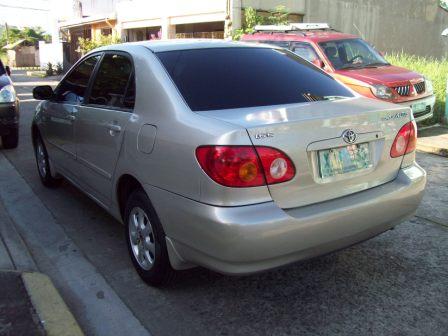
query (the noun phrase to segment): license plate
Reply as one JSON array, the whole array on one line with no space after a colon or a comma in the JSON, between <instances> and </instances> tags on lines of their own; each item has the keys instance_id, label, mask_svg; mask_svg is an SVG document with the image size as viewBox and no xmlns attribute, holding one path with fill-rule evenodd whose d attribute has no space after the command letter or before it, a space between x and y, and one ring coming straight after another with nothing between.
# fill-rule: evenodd
<instances>
[{"instance_id":1,"label":"license plate","mask_svg":"<svg viewBox=\"0 0 448 336\"><path fill-rule=\"evenodd\" d=\"M420 103L419 103L412 105L412 109L413 113L417 113L422 112L426 110L426 103L424 102Z\"/></svg>"},{"instance_id":2,"label":"license plate","mask_svg":"<svg viewBox=\"0 0 448 336\"><path fill-rule=\"evenodd\" d=\"M320 175L322 178L326 178L370 168L373 166L368 143L363 143L348 146L318 151Z\"/></svg>"}]
</instances>

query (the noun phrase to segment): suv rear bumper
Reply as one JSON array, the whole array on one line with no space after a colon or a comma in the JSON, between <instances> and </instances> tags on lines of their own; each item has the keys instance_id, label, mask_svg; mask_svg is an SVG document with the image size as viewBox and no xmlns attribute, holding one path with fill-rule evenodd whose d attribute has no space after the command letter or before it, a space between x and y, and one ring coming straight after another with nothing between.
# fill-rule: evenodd
<instances>
[{"instance_id":1,"label":"suv rear bumper","mask_svg":"<svg viewBox=\"0 0 448 336\"><path fill-rule=\"evenodd\" d=\"M431 95L433 96L426 97L421 99L410 101L403 103L398 104L400 105L410 107L412 111L414 105L418 104L423 103L426 105L426 110L422 112L413 113L416 122L419 122L433 117L434 113L434 107L436 99L435 95Z\"/></svg>"},{"instance_id":2,"label":"suv rear bumper","mask_svg":"<svg viewBox=\"0 0 448 336\"><path fill-rule=\"evenodd\" d=\"M286 210L281 209L273 202L237 207L220 207L203 204L153 187L145 187L161 220L167 236L167 243L171 262L174 268L181 269L190 264L200 265L227 274L247 274L270 269L337 250L365 240L390 229L413 214L422 199L426 182L426 172L419 166L415 164L401 170L394 181L368 190L322 203Z\"/></svg>"}]
</instances>

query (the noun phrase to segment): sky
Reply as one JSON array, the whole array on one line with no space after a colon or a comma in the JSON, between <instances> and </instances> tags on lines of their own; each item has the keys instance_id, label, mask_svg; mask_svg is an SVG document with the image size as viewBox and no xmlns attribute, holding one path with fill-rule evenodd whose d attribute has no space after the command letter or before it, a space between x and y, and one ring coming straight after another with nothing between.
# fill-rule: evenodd
<instances>
[{"instance_id":1,"label":"sky","mask_svg":"<svg viewBox=\"0 0 448 336\"><path fill-rule=\"evenodd\" d=\"M26 26L39 26L48 32L51 33L55 24L55 15L57 12L59 17L68 16L70 15L71 7L71 0L0 0L0 24L4 25L6 21L8 25L21 27Z\"/></svg>"}]
</instances>

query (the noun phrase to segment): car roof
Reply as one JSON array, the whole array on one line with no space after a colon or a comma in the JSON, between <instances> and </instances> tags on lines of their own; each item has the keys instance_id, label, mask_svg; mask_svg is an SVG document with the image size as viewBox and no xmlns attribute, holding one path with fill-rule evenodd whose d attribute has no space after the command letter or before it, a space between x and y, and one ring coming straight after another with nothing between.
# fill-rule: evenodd
<instances>
[{"instance_id":1,"label":"car roof","mask_svg":"<svg viewBox=\"0 0 448 336\"><path fill-rule=\"evenodd\" d=\"M269 45L255 45L252 43L239 42L213 39L174 39L172 40L159 40L147 41L133 42L107 46L95 50L97 51L104 50L116 50L118 46L120 50L125 50L127 46L142 46L147 48L156 53L160 52L181 50L198 49L223 48L237 48L242 47L249 48L277 48Z\"/></svg>"},{"instance_id":2,"label":"car roof","mask_svg":"<svg viewBox=\"0 0 448 336\"><path fill-rule=\"evenodd\" d=\"M333 40L352 39L360 38L355 35L344 33L332 30L326 30L324 31L311 31L289 32L257 32L250 34L243 35L242 41L255 41L253 40L262 41L311 41L316 43L329 41Z\"/></svg>"}]
</instances>

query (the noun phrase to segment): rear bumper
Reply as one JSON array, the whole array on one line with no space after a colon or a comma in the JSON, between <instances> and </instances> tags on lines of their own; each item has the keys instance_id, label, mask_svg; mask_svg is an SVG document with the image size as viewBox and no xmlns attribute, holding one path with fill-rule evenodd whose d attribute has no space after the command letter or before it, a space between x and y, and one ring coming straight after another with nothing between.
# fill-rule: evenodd
<instances>
[{"instance_id":1,"label":"rear bumper","mask_svg":"<svg viewBox=\"0 0 448 336\"><path fill-rule=\"evenodd\" d=\"M13 130L17 129L19 122L19 117L18 108L17 104L13 103L0 103L0 136L8 135Z\"/></svg>"},{"instance_id":2,"label":"rear bumper","mask_svg":"<svg viewBox=\"0 0 448 336\"><path fill-rule=\"evenodd\" d=\"M431 95L433 96L426 97L421 99L410 101L403 103L398 104L400 105L410 107L412 111L414 105L422 103L424 103L426 107L425 111L413 113L416 122L419 122L433 117L434 113L434 107L436 99L435 95Z\"/></svg>"},{"instance_id":3,"label":"rear bumper","mask_svg":"<svg viewBox=\"0 0 448 336\"><path fill-rule=\"evenodd\" d=\"M391 228L413 214L422 199L426 182L426 172L416 164L401 170L394 181L372 189L323 203L286 210L281 209L273 202L237 207L217 207L196 202L171 193L150 187L146 188L165 229L171 261L174 268L180 269L187 263L199 265L227 274L247 274L270 269L290 263L320 255L346 247L370 238Z\"/></svg>"}]
</instances>

